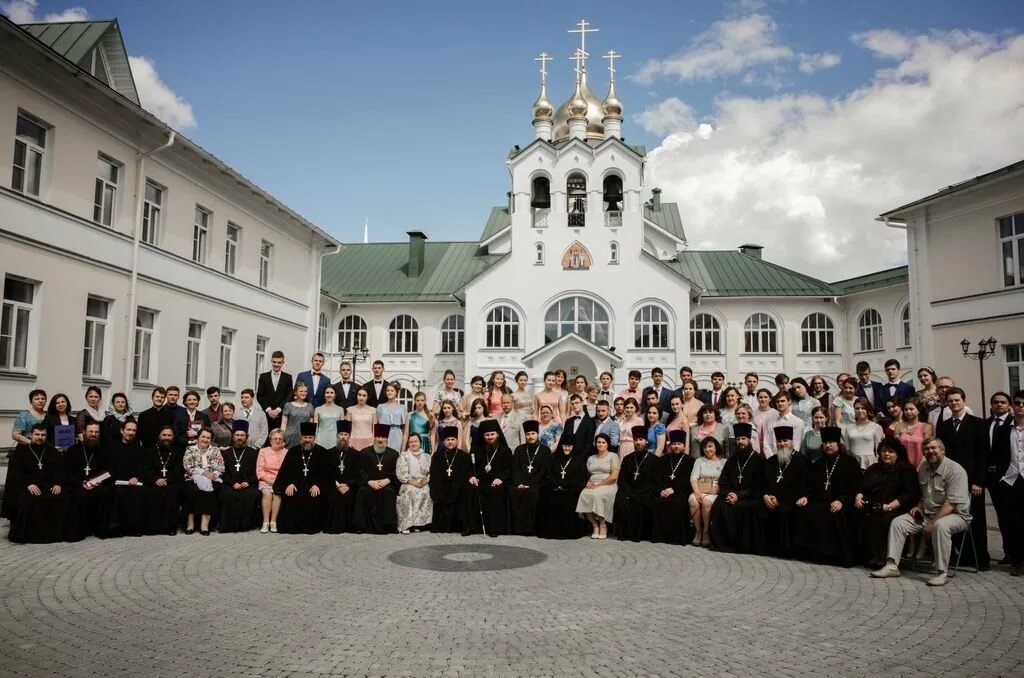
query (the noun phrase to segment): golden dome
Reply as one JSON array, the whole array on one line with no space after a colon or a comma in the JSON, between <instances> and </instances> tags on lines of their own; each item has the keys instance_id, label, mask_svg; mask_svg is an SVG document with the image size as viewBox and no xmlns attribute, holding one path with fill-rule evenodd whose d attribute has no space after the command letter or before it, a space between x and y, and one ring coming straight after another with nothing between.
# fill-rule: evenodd
<instances>
[{"instance_id":1,"label":"golden dome","mask_svg":"<svg viewBox=\"0 0 1024 678\"><path fill-rule=\"evenodd\" d=\"M553 105L548 98L546 91L546 85L542 83L541 91L537 99L533 105L533 116L535 120L551 120L554 114L554 109Z\"/></svg>"},{"instance_id":2,"label":"golden dome","mask_svg":"<svg viewBox=\"0 0 1024 678\"><path fill-rule=\"evenodd\" d=\"M587 120L586 138L604 139L604 126L602 120L604 116L601 101L588 86L586 80L586 73L584 72L581 77L578 90L581 100L586 103L585 116ZM554 116L553 135L554 140L569 138L568 121L571 115L570 107L576 98L576 91L573 96L559 107Z\"/></svg>"},{"instance_id":3,"label":"golden dome","mask_svg":"<svg viewBox=\"0 0 1024 678\"><path fill-rule=\"evenodd\" d=\"M614 81L609 86L609 92L602 104L603 113L605 117L622 117L623 106L622 102L616 96L614 88Z\"/></svg>"},{"instance_id":4,"label":"golden dome","mask_svg":"<svg viewBox=\"0 0 1024 678\"><path fill-rule=\"evenodd\" d=\"M581 118L586 118L588 107L588 103L582 94L578 83L573 96L568 103L568 111L570 119Z\"/></svg>"}]
</instances>

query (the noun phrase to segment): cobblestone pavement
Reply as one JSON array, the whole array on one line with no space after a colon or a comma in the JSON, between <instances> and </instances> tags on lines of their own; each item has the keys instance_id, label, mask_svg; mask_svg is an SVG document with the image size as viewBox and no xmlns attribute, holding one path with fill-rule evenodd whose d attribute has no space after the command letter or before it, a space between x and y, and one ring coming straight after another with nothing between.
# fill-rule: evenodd
<instances>
[{"instance_id":1,"label":"cobblestone pavement","mask_svg":"<svg viewBox=\"0 0 1024 678\"><path fill-rule=\"evenodd\" d=\"M489 539L423 534L404 536L290 536L249 534L155 537L37 546L0 545L0 635L0 675L464 675L472 676L673 675L761 676L934 675L1022 675L1024 580L1009 577L1004 567L985 574L963 573L944 588L930 589L920 573L893 580L871 580L863 569L841 569L749 556L724 555L697 548L584 539L567 543L508 537ZM419 546L454 544L467 547L455 560L475 561L473 544L522 546L547 555L535 565L500 571L450 572L414 569L388 561L394 551Z\"/></svg>"}]
</instances>

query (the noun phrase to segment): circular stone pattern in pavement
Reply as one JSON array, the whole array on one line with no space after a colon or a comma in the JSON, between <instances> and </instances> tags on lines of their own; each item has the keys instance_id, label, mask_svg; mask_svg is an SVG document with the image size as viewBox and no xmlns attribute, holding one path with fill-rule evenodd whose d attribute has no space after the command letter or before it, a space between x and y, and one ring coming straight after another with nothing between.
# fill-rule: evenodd
<instances>
[{"instance_id":1,"label":"circular stone pattern in pavement","mask_svg":"<svg viewBox=\"0 0 1024 678\"><path fill-rule=\"evenodd\" d=\"M542 552L522 547L485 544L457 544L455 545L436 545L405 549L392 553L388 558L391 562L408 567L426 570L450 572L472 572L514 569L533 566L545 560L547 556Z\"/></svg>"}]
</instances>

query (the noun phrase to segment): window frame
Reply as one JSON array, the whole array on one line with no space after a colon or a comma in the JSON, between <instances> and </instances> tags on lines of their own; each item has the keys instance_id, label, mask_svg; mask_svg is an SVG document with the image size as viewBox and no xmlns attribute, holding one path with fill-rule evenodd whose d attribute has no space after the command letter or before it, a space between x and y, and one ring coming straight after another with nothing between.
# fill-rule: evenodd
<instances>
[{"instance_id":1,"label":"window frame","mask_svg":"<svg viewBox=\"0 0 1024 678\"><path fill-rule=\"evenodd\" d=\"M778 332L778 324L773 316L763 311L756 311L748 316L744 323L744 353L748 354L769 355L777 355L781 353ZM752 322L756 320L761 321L759 327L753 327Z\"/></svg>"},{"instance_id":2,"label":"window frame","mask_svg":"<svg viewBox=\"0 0 1024 678\"><path fill-rule=\"evenodd\" d=\"M544 265L545 261L545 247L544 243L540 242L536 242L534 248L535 253L534 262L534 266L540 266Z\"/></svg>"},{"instance_id":3,"label":"window frame","mask_svg":"<svg viewBox=\"0 0 1024 678\"><path fill-rule=\"evenodd\" d=\"M269 289L271 280L273 263L273 244L266 240L261 240L258 279L259 286L264 289Z\"/></svg>"},{"instance_id":4,"label":"window frame","mask_svg":"<svg viewBox=\"0 0 1024 678\"><path fill-rule=\"evenodd\" d=\"M199 387L203 378L203 343L205 339L205 333L206 323L195 319L189 319L186 340L186 362L184 375L186 387ZM193 328L198 328L198 336L194 336Z\"/></svg>"},{"instance_id":5,"label":"window frame","mask_svg":"<svg viewBox=\"0 0 1024 678\"><path fill-rule=\"evenodd\" d=\"M404 313L395 316L389 323L388 330L388 353L395 354L420 354L418 321L410 314Z\"/></svg>"},{"instance_id":6,"label":"window frame","mask_svg":"<svg viewBox=\"0 0 1024 678\"><path fill-rule=\"evenodd\" d=\"M259 375L265 371L266 363L266 359L270 338L261 335L257 335L256 339L255 358L254 362L255 370L253 384L258 384Z\"/></svg>"},{"instance_id":7,"label":"window frame","mask_svg":"<svg viewBox=\"0 0 1024 678\"><path fill-rule=\"evenodd\" d=\"M238 254L240 247L240 243L242 228L229 220L226 225L225 238L224 273L233 276L237 276L237 270Z\"/></svg>"},{"instance_id":8,"label":"window frame","mask_svg":"<svg viewBox=\"0 0 1024 678\"><path fill-rule=\"evenodd\" d=\"M106 227L112 227L117 217L117 196L120 179L123 171L123 165L112 158L100 152L97 156L97 175L95 178L94 191L93 222ZM113 181L100 175L99 163L105 163L110 167Z\"/></svg>"},{"instance_id":9,"label":"window frame","mask_svg":"<svg viewBox=\"0 0 1024 678\"><path fill-rule=\"evenodd\" d=\"M1000 258L1002 263L1001 269L1002 285L1004 289L1024 286L1024 211L996 218L996 233L999 243ZM1004 236L1004 226L1008 226L1009 234ZM1012 272L1008 274L1006 269L1008 265L1012 266ZM1007 258L1007 250L1009 250L1009 262Z\"/></svg>"},{"instance_id":10,"label":"window frame","mask_svg":"<svg viewBox=\"0 0 1024 678\"><path fill-rule=\"evenodd\" d=\"M820 311L814 311L806 315L801 322L801 354L818 354L822 355L835 354L836 338L835 323L829 315ZM815 322L815 327L808 326L812 318ZM824 319L824 325L820 324L820 319ZM832 350L821 350L823 348Z\"/></svg>"},{"instance_id":11,"label":"window frame","mask_svg":"<svg viewBox=\"0 0 1024 678\"><path fill-rule=\"evenodd\" d=\"M159 246L161 238L163 210L167 189L151 179L147 178L145 182L142 221L140 232L140 241L153 246ZM155 201L150 199L148 194L150 189L154 190Z\"/></svg>"},{"instance_id":12,"label":"window frame","mask_svg":"<svg viewBox=\"0 0 1024 678\"><path fill-rule=\"evenodd\" d=\"M34 366L33 337L35 323L34 314L38 305L39 283L16 275L6 274L4 280L4 288L0 292L0 370L8 372L29 373ZM6 289L8 280L27 285L31 293L31 300L25 301L7 297ZM19 350L19 343L22 356L21 364L16 363ZM3 322L6 317L8 328L7 333L3 332Z\"/></svg>"},{"instance_id":13,"label":"window frame","mask_svg":"<svg viewBox=\"0 0 1024 678\"><path fill-rule=\"evenodd\" d=\"M453 313L444 318L441 325L441 354L450 355L460 355L465 353L465 317L463 314ZM452 321L457 327L451 327ZM448 350L452 346L456 350Z\"/></svg>"},{"instance_id":14,"label":"window frame","mask_svg":"<svg viewBox=\"0 0 1024 678\"><path fill-rule=\"evenodd\" d=\"M50 137L52 126L39 118L23 110L19 109L17 113L13 149L11 184L11 189L21 194L37 198L41 198L47 177L46 166L47 157L46 150ZM40 128L42 132L43 141L41 146L37 140L27 135L18 133L18 127L21 120ZM35 191L30 190L26 182L32 177L35 182ZM23 156L21 165L18 164L19 145ZM31 165L29 159L36 155L35 164ZM20 185L16 178L17 172L21 173Z\"/></svg>"},{"instance_id":15,"label":"window frame","mask_svg":"<svg viewBox=\"0 0 1024 678\"><path fill-rule=\"evenodd\" d=\"M223 391L231 391L232 387L232 377L234 373L233 364L233 357L235 340L237 336L237 330L226 327L222 327L220 337L219 352L218 375L218 387Z\"/></svg>"},{"instance_id":16,"label":"window frame","mask_svg":"<svg viewBox=\"0 0 1024 678\"><path fill-rule=\"evenodd\" d=\"M369 338L368 327L364 319L359 314L348 314L339 321L336 331L338 340L338 351L344 353L363 348L369 348L368 336ZM342 333L347 333L347 341L343 341ZM342 327L347 324L356 326L353 327ZM359 323L347 322L353 319ZM359 340L361 336L362 341Z\"/></svg>"},{"instance_id":17,"label":"window frame","mask_svg":"<svg viewBox=\"0 0 1024 678\"><path fill-rule=\"evenodd\" d=\"M721 323L715 315L707 312L699 312L691 316L688 325L689 349L691 354L722 355L722 334ZM710 322L710 326L703 326L705 317ZM698 327L698 318L702 321ZM710 343L711 349L707 348Z\"/></svg>"},{"instance_id":18,"label":"window frame","mask_svg":"<svg viewBox=\"0 0 1024 678\"><path fill-rule=\"evenodd\" d=\"M884 350L884 325L881 314L875 307L868 307L860 312L857 317L856 326L858 341L858 353L864 353ZM867 322L868 314L873 314L872 320L877 319L877 322ZM877 339L877 345L874 344Z\"/></svg>"},{"instance_id":19,"label":"window frame","mask_svg":"<svg viewBox=\"0 0 1024 678\"><path fill-rule=\"evenodd\" d=\"M328 352L329 348L328 344L329 340L329 332L330 332L328 315L325 312L321 311L318 316L317 343L317 350L323 352Z\"/></svg>"},{"instance_id":20,"label":"window frame","mask_svg":"<svg viewBox=\"0 0 1024 678\"><path fill-rule=\"evenodd\" d=\"M140 306L136 308L135 328L133 338L133 358L132 369L133 383L152 384L156 382L156 375L153 367L156 344L157 325L159 313L158 311ZM149 314L152 319L152 327L146 327L140 322L143 314Z\"/></svg>"},{"instance_id":21,"label":"window frame","mask_svg":"<svg viewBox=\"0 0 1024 678\"><path fill-rule=\"evenodd\" d=\"M1016 343L1012 344L1003 344L1004 373L1006 377L1007 392L1012 394L1024 388L1024 343ZM1015 354L1015 358L1010 357Z\"/></svg>"},{"instance_id":22,"label":"window frame","mask_svg":"<svg viewBox=\"0 0 1024 678\"><path fill-rule=\"evenodd\" d=\"M484 329L484 347L488 349L511 350L521 349L522 332L520 314L518 310L509 304L499 303L491 307L485 316Z\"/></svg>"},{"instance_id":23,"label":"window frame","mask_svg":"<svg viewBox=\"0 0 1024 678\"><path fill-rule=\"evenodd\" d=\"M546 308L544 316L544 345L551 343L570 333L575 333L597 345L606 348L613 345L611 312L601 302L591 297L577 294L562 297L554 301ZM588 320L580 320L580 301L590 302L593 306L593 317ZM573 301L573 320L562 319L561 314L562 304L567 301ZM598 340L598 330L601 325L605 326L604 330L606 339L604 343ZM581 326L590 326L589 336L580 331ZM549 316L553 309L556 314L556 320L549 320ZM555 332L553 336L549 331L551 325L555 326ZM604 320L598 319L598 311L604 314ZM563 331L568 324L574 326L567 332Z\"/></svg>"},{"instance_id":24,"label":"window frame","mask_svg":"<svg viewBox=\"0 0 1024 678\"><path fill-rule=\"evenodd\" d=\"M109 329L113 301L94 295L87 295L85 319L85 330L83 342L82 377L86 379L107 379L109 364L106 357L110 347L108 339L110 334ZM90 314L90 304L94 302L103 306L104 316Z\"/></svg>"},{"instance_id":25,"label":"window frame","mask_svg":"<svg viewBox=\"0 0 1024 678\"><path fill-rule=\"evenodd\" d=\"M195 263L202 265L206 264L208 248L210 227L213 216L213 212L196 203L194 210L193 232L192 245L192 253L191 260Z\"/></svg>"},{"instance_id":26,"label":"window frame","mask_svg":"<svg viewBox=\"0 0 1024 678\"><path fill-rule=\"evenodd\" d=\"M903 341L901 348L908 348L912 347L912 315L909 302L903 306L900 312L899 320L900 328L900 334Z\"/></svg>"},{"instance_id":27,"label":"window frame","mask_svg":"<svg viewBox=\"0 0 1024 678\"><path fill-rule=\"evenodd\" d=\"M637 308L633 318L633 348L642 349L668 350L671 346L671 319L669 314L661 305L649 303ZM655 339L658 334L662 340L656 344ZM660 317L655 318L655 310Z\"/></svg>"}]
</instances>

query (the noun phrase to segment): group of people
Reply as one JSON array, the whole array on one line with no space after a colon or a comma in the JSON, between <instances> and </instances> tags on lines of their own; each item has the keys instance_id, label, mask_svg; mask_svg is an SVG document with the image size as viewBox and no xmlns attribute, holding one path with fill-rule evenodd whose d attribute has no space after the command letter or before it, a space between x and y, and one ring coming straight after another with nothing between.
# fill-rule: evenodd
<instances>
[{"instance_id":1,"label":"group of people","mask_svg":"<svg viewBox=\"0 0 1024 678\"><path fill-rule=\"evenodd\" d=\"M603 372L594 383L554 372L545 374L543 389L531 393L527 373L516 374L513 389L502 372L470 379L470 392L460 391L450 370L433 398L417 392L410 407L399 401L400 385L384 378L384 363L375 360L372 380L357 386L349 363L342 363L338 382L330 382L321 353L294 379L283 370L284 356L277 351L256 388L242 390L238 404L222 402L218 388L207 389L208 408L200 410L200 393L160 387L152 391L152 407L135 414L123 393L114 394L104 412L99 388L88 388L85 408L73 414L69 396L30 392L30 407L16 419L2 511L11 521L10 538L18 542L45 542L107 536L221 531L406 533L423 529L444 532L535 535L539 537L648 540L849 565L867 563L876 577L897 576L902 558L924 558L930 545L936 575L928 583L945 584L955 535L969 530L974 564L989 569L983 494L988 487L996 508L1011 574L1019 574L1024 556L1024 394L994 393L986 420L970 414L964 391L926 367L919 370L920 390L900 380L901 366L893 359L885 363L887 382L874 381L867 363L857 364L856 376L838 375L839 395L831 394L823 377L775 377L775 391L759 387L758 374L745 374L742 391L716 372L708 389L699 389L689 368L680 369L680 388L669 390L658 367L644 388L640 371L629 371L625 388L613 393L613 374Z\"/></svg>"}]
</instances>

